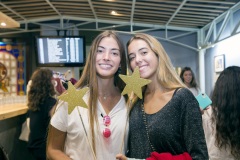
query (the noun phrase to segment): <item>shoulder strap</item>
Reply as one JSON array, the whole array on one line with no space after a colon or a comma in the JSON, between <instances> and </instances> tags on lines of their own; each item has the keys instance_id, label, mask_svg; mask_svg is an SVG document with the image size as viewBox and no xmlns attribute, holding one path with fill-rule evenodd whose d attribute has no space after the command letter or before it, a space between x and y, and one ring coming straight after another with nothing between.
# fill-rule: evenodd
<instances>
[{"instance_id":1,"label":"shoulder strap","mask_svg":"<svg viewBox=\"0 0 240 160\"><path fill-rule=\"evenodd\" d=\"M176 95L174 94L178 93L176 92L181 89L180 87L178 88L176 88L174 92L172 97Z\"/></svg>"}]
</instances>

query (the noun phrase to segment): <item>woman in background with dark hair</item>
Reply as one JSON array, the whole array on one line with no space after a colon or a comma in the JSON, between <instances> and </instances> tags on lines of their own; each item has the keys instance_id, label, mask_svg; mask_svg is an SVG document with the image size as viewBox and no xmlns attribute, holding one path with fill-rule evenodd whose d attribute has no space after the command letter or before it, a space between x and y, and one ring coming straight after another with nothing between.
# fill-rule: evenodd
<instances>
[{"instance_id":1,"label":"woman in background with dark hair","mask_svg":"<svg viewBox=\"0 0 240 160\"><path fill-rule=\"evenodd\" d=\"M196 81L195 76L191 68L189 67L184 67L181 72L180 75L180 77L181 79L188 88L193 94L195 96L196 96L201 92Z\"/></svg>"},{"instance_id":2,"label":"woman in background with dark hair","mask_svg":"<svg viewBox=\"0 0 240 160\"><path fill-rule=\"evenodd\" d=\"M213 91L212 98L212 107L206 110L203 116L203 125L205 133L206 141L207 143L209 156L211 160L240 160L240 91L240 67L232 66L227 68L222 72L217 80Z\"/></svg>"},{"instance_id":3,"label":"woman in background with dark hair","mask_svg":"<svg viewBox=\"0 0 240 160\"><path fill-rule=\"evenodd\" d=\"M50 118L50 113L53 107L56 103L56 99L52 97L56 94L52 81L52 71L48 69L37 69L33 74L31 78L31 84L29 88L28 95L28 102L30 122L30 132L28 144L28 149L37 160L46 160L46 147L47 129L49 124Z\"/></svg>"}]
</instances>

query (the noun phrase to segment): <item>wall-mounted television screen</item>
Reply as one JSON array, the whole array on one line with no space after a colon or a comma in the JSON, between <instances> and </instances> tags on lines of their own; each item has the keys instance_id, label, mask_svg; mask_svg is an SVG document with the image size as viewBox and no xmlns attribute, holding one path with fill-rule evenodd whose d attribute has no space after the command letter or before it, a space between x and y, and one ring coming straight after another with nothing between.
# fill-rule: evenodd
<instances>
[{"instance_id":1,"label":"wall-mounted television screen","mask_svg":"<svg viewBox=\"0 0 240 160\"><path fill-rule=\"evenodd\" d=\"M46 37L42 37L42 36L36 38L37 42L37 65L41 67L45 67L43 66L50 67L58 67L65 66L72 67L83 66L85 62L85 41L84 37L76 36L68 36Z\"/></svg>"}]
</instances>

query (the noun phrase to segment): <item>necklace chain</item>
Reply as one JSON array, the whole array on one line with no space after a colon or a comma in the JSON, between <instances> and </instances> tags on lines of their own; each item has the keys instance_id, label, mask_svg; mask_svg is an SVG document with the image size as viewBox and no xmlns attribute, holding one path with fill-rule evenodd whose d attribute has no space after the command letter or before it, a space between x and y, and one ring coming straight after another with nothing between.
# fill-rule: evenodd
<instances>
[{"instance_id":1,"label":"necklace chain","mask_svg":"<svg viewBox=\"0 0 240 160\"><path fill-rule=\"evenodd\" d=\"M152 151L156 151L150 140L149 132L147 122L145 113L144 108L144 103L143 101L141 106L142 106L143 119L143 123L144 122L147 135L147 138L152 150Z\"/></svg>"},{"instance_id":2,"label":"necklace chain","mask_svg":"<svg viewBox=\"0 0 240 160\"><path fill-rule=\"evenodd\" d=\"M102 94L104 95L99 95L99 97L101 97L105 100L111 95L109 94Z\"/></svg>"}]
</instances>

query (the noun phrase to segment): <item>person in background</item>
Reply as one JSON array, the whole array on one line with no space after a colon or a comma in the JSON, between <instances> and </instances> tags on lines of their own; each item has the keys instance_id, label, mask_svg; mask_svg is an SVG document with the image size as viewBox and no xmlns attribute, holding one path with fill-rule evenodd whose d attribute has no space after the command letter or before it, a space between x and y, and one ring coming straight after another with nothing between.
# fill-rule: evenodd
<instances>
[{"instance_id":1,"label":"person in background","mask_svg":"<svg viewBox=\"0 0 240 160\"><path fill-rule=\"evenodd\" d=\"M195 96L196 96L201 93L200 89L196 81L195 76L191 68L189 67L184 67L181 72L180 75L180 77L181 79L188 88L193 94Z\"/></svg>"},{"instance_id":2,"label":"person in background","mask_svg":"<svg viewBox=\"0 0 240 160\"><path fill-rule=\"evenodd\" d=\"M126 74L126 58L123 44L117 34L113 31L104 31L95 38L91 46L87 61L80 79L74 86L78 89L83 89L88 86L89 90L83 97L84 101L88 104L88 108L84 108L83 106L76 106L70 114L68 114L68 103L66 102L60 101L56 111L51 120L47 151L49 159L62 159L67 160L69 159L78 160L82 159L87 160L114 160L117 153L125 153L126 150L128 129L127 117L128 115L126 102L125 98L120 94L125 86L124 82L118 77L118 73Z\"/></svg>"},{"instance_id":3,"label":"person in background","mask_svg":"<svg viewBox=\"0 0 240 160\"><path fill-rule=\"evenodd\" d=\"M143 91L143 100L135 98L136 100L130 112L129 123L129 150L127 154L129 160L134 158L141 159L149 159L161 158L165 160L173 159L190 160L208 160L208 154L202 124L202 119L197 100L189 90L185 88L185 86L173 68L174 68L165 50L157 39L150 35L142 33L138 33L131 38L127 44L129 65L130 65L132 72L137 67L139 67L140 75L141 78L149 79L152 81ZM121 154L117 154L116 159L125 160L128 158Z\"/></svg>"},{"instance_id":4,"label":"person in background","mask_svg":"<svg viewBox=\"0 0 240 160\"><path fill-rule=\"evenodd\" d=\"M30 89L31 83L32 85L32 80L29 80L27 84L26 90L26 94L27 96Z\"/></svg>"},{"instance_id":5,"label":"person in background","mask_svg":"<svg viewBox=\"0 0 240 160\"><path fill-rule=\"evenodd\" d=\"M219 76L216 82L212 95L212 104L210 108L204 111L203 118L203 125L208 148L209 158L212 160L240 160L240 91L240 67L236 66L230 66L223 71Z\"/></svg>"},{"instance_id":6,"label":"person in background","mask_svg":"<svg viewBox=\"0 0 240 160\"><path fill-rule=\"evenodd\" d=\"M30 151L35 159L40 160L46 160L46 150L47 132L50 119L51 112L53 108L57 101L54 97L56 93L55 92L54 86L52 82L52 71L48 69L37 69L33 74L30 82L28 88L27 97L28 95L28 102L30 122L30 132L28 144L27 146L29 151Z\"/></svg>"},{"instance_id":7,"label":"person in background","mask_svg":"<svg viewBox=\"0 0 240 160\"><path fill-rule=\"evenodd\" d=\"M56 77L57 78L53 78L54 86L56 92L56 96L60 96L62 93L66 91L66 90L63 85L60 78Z\"/></svg>"}]
</instances>

